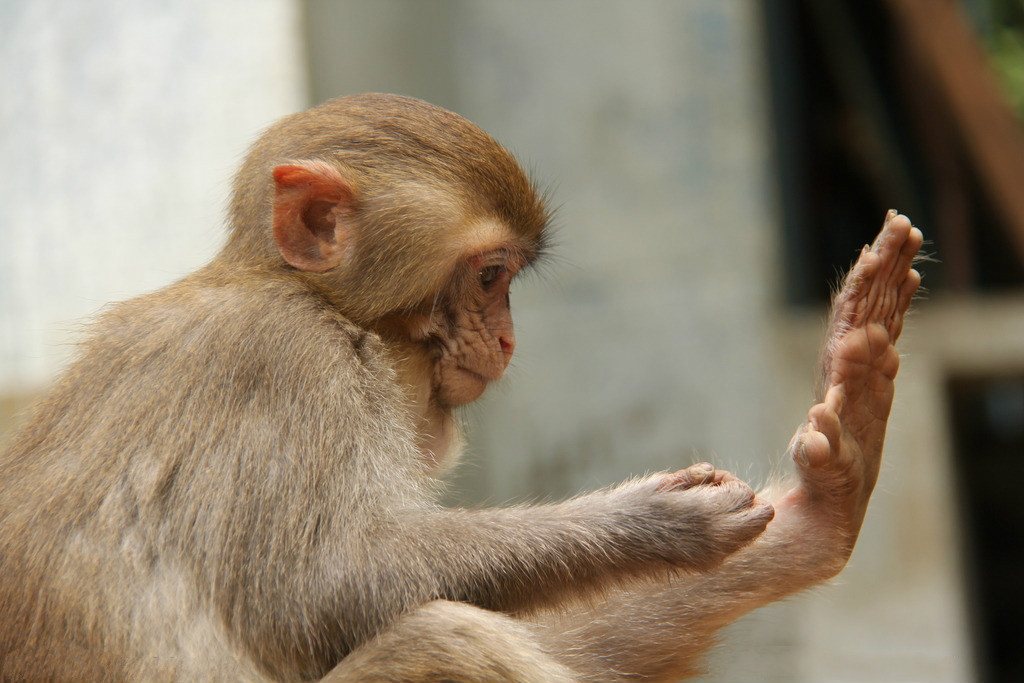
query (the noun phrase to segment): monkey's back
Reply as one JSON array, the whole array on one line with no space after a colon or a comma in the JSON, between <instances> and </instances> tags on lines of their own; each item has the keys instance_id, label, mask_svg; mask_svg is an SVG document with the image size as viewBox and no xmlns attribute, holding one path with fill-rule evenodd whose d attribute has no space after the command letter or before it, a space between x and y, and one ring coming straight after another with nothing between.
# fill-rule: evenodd
<instances>
[{"instance_id":1,"label":"monkey's back","mask_svg":"<svg viewBox=\"0 0 1024 683\"><path fill-rule=\"evenodd\" d=\"M223 661L233 680L261 677L246 642L280 642L280 652L262 652L263 663L278 672L303 672L339 658L339 652L295 642L297 637L321 627L322 614L303 606L302 595L321 601L338 568L316 563L354 551L367 530L342 528L358 501L339 493L372 479L362 475L364 445L347 436L370 429L391 456L395 476L408 483L422 477L410 455L411 441L389 366L375 338L352 326L311 291L284 278L219 280L207 272L145 297L113 306L100 317L79 355L0 458L0 648L0 680L187 680L194 675L211 676L211 662ZM297 562L313 563L302 572L288 571Z\"/></svg>"}]
</instances>

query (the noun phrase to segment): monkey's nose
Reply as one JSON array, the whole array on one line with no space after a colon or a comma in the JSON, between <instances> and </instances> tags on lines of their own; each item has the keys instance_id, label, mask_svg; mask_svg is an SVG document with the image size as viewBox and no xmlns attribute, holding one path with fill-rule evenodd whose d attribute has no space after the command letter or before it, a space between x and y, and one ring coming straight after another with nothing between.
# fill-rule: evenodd
<instances>
[{"instance_id":1,"label":"monkey's nose","mask_svg":"<svg viewBox=\"0 0 1024 683\"><path fill-rule=\"evenodd\" d=\"M511 359L515 346L515 339L513 335L509 334L500 336L498 340L502 351L505 357L505 366L507 366Z\"/></svg>"}]
</instances>

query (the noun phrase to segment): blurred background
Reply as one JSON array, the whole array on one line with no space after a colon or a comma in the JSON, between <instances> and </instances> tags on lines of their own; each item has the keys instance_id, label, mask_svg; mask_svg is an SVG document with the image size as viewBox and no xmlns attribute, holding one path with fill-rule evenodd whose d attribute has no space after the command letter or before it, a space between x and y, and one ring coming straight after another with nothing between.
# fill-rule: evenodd
<instances>
[{"instance_id":1,"label":"blurred background","mask_svg":"<svg viewBox=\"0 0 1024 683\"><path fill-rule=\"evenodd\" d=\"M452 488L452 501L472 504L555 498L643 472L708 459L758 484L786 473L785 445L807 410L830 287L894 206L923 228L937 262L924 265L927 294L908 323L883 473L850 568L829 585L756 613L728 630L709 663L708 681L1024 681L1024 520L1019 493L1024 481L1024 73L1024 3L1020 0L351 0L2 0L0 4L0 441L65 363L86 319L104 304L167 284L210 258L223 239L222 217L231 175L249 143L275 118L341 94L387 90L421 97L470 117L513 150L559 205L555 257L514 291L519 346L509 379L465 413L472 445Z\"/></svg>"}]
</instances>

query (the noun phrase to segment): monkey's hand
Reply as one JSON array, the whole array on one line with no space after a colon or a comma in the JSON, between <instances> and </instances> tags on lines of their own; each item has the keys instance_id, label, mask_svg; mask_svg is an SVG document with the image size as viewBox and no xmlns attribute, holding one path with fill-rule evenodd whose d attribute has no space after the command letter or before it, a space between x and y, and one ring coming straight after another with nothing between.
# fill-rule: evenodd
<instances>
[{"instance_id":1,"label":"monkey's hand","mask_svg":"<svg viewBox=\"0 0 1024 683\"><path fill-rule=\"evenodd\" d=\"M860 529L879 472L884 436L894 393L894 381L900 362L894 345L901 332L905 314L920 283L920 275L911 267L924 238L905 216L889 212L881 232L871 247L865 247L837 294L821 363L820 402L809 410L807 421L797 432L790 447L799 475L799 484L776 502L781 518L794 514L805 525L814 524L814 534L832 553L821 569L827 576L838 572L846 563Z\"/></svg>"},{"instance_id":2,"label":"monkey's hand","mask_svg":"<svg viewBox=\"0 0 1024 683\"><path fill-rule=\"evenodd\" d=\"M655 475L640 483L643 488L653 487L652 509L648 520L668 528L656 537L668 540L665 555L676 566L705 570L717 565L728 556L760 535L774 516L773 505L756 495L748 485L726 471L716 469L708 463L700 463L674 473Z\"/></svg>"},{"instance_id":3,"label":"monkey's hand","mask_svg":"<svg viewBox=\"0 0 1024 683\"><path fill-rule=\"evenodd\" d=\"M838 293L823 356L820 402L810 410L807 423L798 430L790 448L799 475L796 485L774 501L775 518L763 533L711 571L615 592L599 605L568 616L552 613L538 620L551 652L562 653L561 660L595 680L674 680L699 670L698 658L712 643L712 633L750 610L831 577L845 566L858 534L879 471L882 447L899 359L894 347L920 277L911 267L923 238L905 217L890 212L881 233L871 248L863 252ZM691 467L679 479L690 485L701 477ZM680 492L686 494L704 487L698 486Z\"/></svg>"}]
</instances>

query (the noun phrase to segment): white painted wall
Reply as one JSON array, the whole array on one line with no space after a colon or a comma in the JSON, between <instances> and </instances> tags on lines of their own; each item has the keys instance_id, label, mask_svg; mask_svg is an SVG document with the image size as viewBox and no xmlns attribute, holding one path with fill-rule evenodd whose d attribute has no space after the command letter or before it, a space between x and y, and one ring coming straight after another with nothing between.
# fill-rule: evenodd
<instances>
[{"instance_id":1,"label":"white painted wall","mask_svg":"<svg viewBox=\"0 0 1024 683\"><path fill-rule=\"evenodd\" d=\"M167 284L209 258L221 241L221 218L231 173L257 132L278 116L305 106L306 86L298 6L288 0L134 0L8 0L0 5L0 391L31 391L46 383L67 357L80 320L111 300L120 299Z\"/></svg>"}]
</instances>

